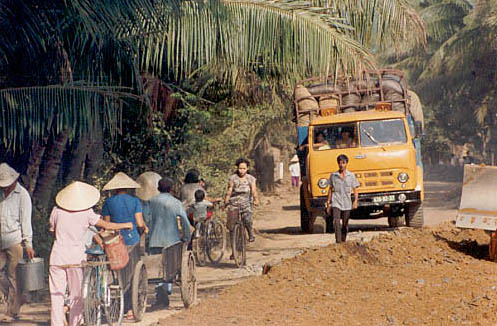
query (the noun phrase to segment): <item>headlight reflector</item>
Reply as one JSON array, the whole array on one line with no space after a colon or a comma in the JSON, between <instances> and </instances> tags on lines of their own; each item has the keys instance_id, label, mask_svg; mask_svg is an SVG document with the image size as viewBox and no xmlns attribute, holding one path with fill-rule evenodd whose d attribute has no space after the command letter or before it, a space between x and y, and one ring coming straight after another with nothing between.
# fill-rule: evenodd
<instances>
[{"instance_id":1,"label":"headlight reflector","mask_svg":"<svg viewBox=\"0 0 497 326\"><path fill-rule=\"evenodd\" d=\"M328 185L328 179L322 178L318 180L318 186L323 189L325 189Z\"/></svg>"},{"instance_id":2,"label":"headlight reflector","mask_svg":"<svg viewBox=\"0 0 497 326\"><path fill-rule=\"evenodd\" d=\"M403 172L401 172L400 174L399 172L398 178L399 182L404 183L406 183L408 181L409 177L407 173Z\"/></svg>"}]
</instances>

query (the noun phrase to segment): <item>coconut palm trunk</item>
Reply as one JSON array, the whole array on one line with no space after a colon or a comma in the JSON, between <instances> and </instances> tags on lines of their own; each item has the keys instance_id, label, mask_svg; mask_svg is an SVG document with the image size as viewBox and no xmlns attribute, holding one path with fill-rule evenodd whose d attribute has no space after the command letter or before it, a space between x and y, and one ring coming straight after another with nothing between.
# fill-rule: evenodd
<instances>
[{"instance_id":1,"label":"coconut palm trunk","mask_svg":"<svg viewBox=\"0 0 497 326\"><path fill-rule=\"evenodd\" d=\"M69 138L70 130L69 128L65 128L55 139L51 145L47 150L44 159L44 164L40 166L39 176L35 190L33 194L33 200L35 204L40 207L47 207L49 204L53 194L60 169L63 156Z\"/></svg>"},{"instance_id":2,"label":"coconut palm trunk","mask_svg":"<svg viewBox=\"0 0 497 326\"><path fill-rule=\"evenodd\" d=\"M71 149L72 154L72 158L70 159L70 163L67 174L65 178L68 183L74 180L81 180L84 174L85 164L89 150L91 145L89 141L89 135L85 132L79 139L75 147Z\"/></svg>"}]
</instances>

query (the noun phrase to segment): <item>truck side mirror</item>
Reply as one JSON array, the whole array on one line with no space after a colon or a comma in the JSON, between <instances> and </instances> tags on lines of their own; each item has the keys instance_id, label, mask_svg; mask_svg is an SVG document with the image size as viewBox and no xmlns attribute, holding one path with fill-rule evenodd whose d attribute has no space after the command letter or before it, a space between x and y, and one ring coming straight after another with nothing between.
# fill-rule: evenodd
<instances>
[{"instance_id":1,"label":"truck side mirror","mask_svg":"<svg viewBox=\"0 0 497 326\"><path fill-rule=\"evenodd\" d=\"M415 137L420 138L423 136L423 126L421 121L416 121L414 122L415 126Z\"/></svg>"}]
</instances>

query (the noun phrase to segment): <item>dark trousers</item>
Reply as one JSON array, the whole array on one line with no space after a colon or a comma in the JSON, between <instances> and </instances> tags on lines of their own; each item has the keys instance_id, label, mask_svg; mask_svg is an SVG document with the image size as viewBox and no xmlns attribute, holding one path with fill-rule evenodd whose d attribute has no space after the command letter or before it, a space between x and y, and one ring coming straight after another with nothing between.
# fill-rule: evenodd
<instances>
[{"instance_id":1,"label":"dark trousers","mask_svg":"<svg viewBox=\"0 0 497 326\"><path fill-rule=\"evenodd\" d=\"M340 243L346 241L346 237L348 232L348 223L350 215L350 210L341 210L333 206L332 210L333 222L336 240L336 243ZM342 226L341 223L341 219L343 219Z\"/></svg>"}]
</instances>

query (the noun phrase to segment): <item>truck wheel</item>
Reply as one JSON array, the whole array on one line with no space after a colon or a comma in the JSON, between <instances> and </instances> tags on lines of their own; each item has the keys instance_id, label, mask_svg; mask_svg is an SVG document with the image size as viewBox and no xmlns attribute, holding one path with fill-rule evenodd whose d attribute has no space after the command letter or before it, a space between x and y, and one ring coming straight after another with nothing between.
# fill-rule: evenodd
<instances>
[{"instance_id":1,"label":"truck wheel","mask_svg":"<svg viewBox=\"0 0 497 326\"><path fill-rule=\"evenodd\" d=\"M408 206L408 210L406 214L406 225L410 227L419 228L423 227L424 223L424 222L423 206L421 202L420 204L411 204Z\"/></svg>"},{"instance_id":2,"label":"truck wheel","mask_svg":"<svg viewBox=\"0 0 497 326\"><path fill-rule=\"evenodd\" d=\"M310 231L310 216L305 204L304 193L303 184L300 188L300 204L301 222L300 220L301 226L301 231L304 233L309 233Z\"/></svg>"},{"instance_id":3,"label":"truck wheel","mask_svg":"<svg viewBox=\"0 0 497 326\"><path fill-rule=\"evenodd\" d=\"M401 216L388 216L388 224L390 228L396 228L400 226L401 224Z\"/></svg>"}]
</instances>

